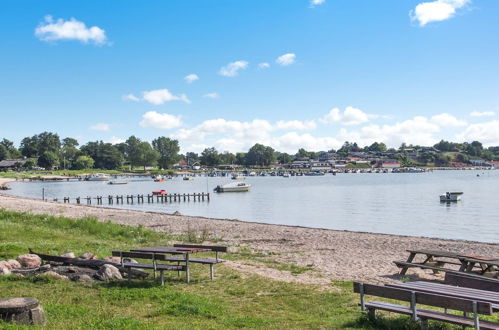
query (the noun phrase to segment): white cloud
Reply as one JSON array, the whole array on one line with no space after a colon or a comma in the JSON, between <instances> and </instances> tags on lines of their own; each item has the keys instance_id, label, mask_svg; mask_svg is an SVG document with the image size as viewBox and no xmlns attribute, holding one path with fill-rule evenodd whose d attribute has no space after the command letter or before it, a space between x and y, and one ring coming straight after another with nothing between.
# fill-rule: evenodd
<instances>
[{"instance_id":1,"label":"white cloud","mask_svg":"<svg viewBox=\"0 0 499 330\"><path fill-rule=\"evenodd\" d=\"M294 53L288 53L280 56L276 59L276 63L282 66L288 66L293 64L294 62L295 64L296 56Z\"/></svg>"},{"instance_id":2,"label":"white cloud","mask_svg":"<svg viewBox=\"0 0 499 330\"><path fill-rule=\"evenodd\" d=\"M91 131L92 130L101 131L109 131L110 129L110 125L105 123L97 123L97 124L90 126Z\"/></svg>"},{"instance_id":3,"label":"white cloud","mask_svg":"<svg viewBox=\"0 0 499 330\"><path fill-rule=\"evenodd\" d=\"M167 89L157 89L159 90L143 91L143 99L148 102L155 105L160 105L166 102L175 101L182 101L189 104L191 102L185 94L174 95Z\"/></svg>"},{"instance_id":4,"label":"white cloud","mask_svg":"<svg viewBox=\"0 0 499 330\"><path fill-rule=\"evenodd\" d=\"M261 62L263 63L259 63L258 66L261 69L266 69L270 67L270 64L267 62Z\"/></svg>"},{"instance_id":5,"label":"white cloud","mask_svg":"<svg viewBox=\"0 0 499 330\"><path fill-rule=\"evenodd\" d=\"M223 67L220 68L219 73L220 75L228 77L232 77L237 76L240 70L243 70L247 68L249 63L248 62L243 60L239 60L239 61L232 62Z\"/></svg>"},{"instance_id":6,"label":"white cloud","mask_svg":"<svg viewBox=\"0 0 499 330\"><path fill-rule=\"evenodd\" d=\"M62 19L57 19L56 21L50 16L46 16L44 20L35 30L35 34L40 40L47 41L70 40L77 40L86 43L93 43L97 45L104 45L107 41L105 32L106 31L96 26L88 27L84 23L72 18L66 21Z\"/></svg>"},{"instance_id":7,"label":"white cloud","mask_svg":"<svg viewBox=\"0 0 499 330\"><path fill-rule=\"evenodd\" d=\"M326 2L326 0L310 0L310 6L313 7L320 5Z\"/></svg>"},{"instance_id":8,"label":"white cloud","mask_svg":"<svg viewBox=\"0 0 499 330\"><path fill-rule=\"evenodd\" d=\"M199 80L199 76L195 74L190 74L186 76L185 75L184 79L187 83L191 83L195 81Z\"/></svg>"},{"instance_id":9,"label":"white cloud","mask_svg":"<svg viewBox=\"0 0 499 330\"><path fill-rule=\"evenodd\" d=\"M486 146L495 146L499 145L499 120L494 120L492 121L483 123L471 124L461 133L456 137L461 141L465 141L469 142L474 141L478 141L482 142Z\"/></svg>"},{"instance_id":10,"label":"white cloud","mask_svg":"<svg viewBox=\"0 0 499 330\"><path fill-rule=\"evenodd\" d=\"M213 93L208 93L203 95L204 98L216 99L219 98L219 94L215 92L211 92Z\"/></svg>"},{"instance_id":11,"label":"white cloud","mask_svg":"<svg viewBox=\"0 0 499 330\"><path fill-rule=\"evenodd\" d=\"M142 127L149 127L166 130L179 127L182 125L181 117L164 113L160 113L153 111L149 111L144 114L142 121L138 124Z\"/></svg>"},{"instance_id":12,"label":"white cloud","mask_svg":"<svg viewBox=\"0 0 499 330\"><path fill-rule=\"evenodd\" d=\"M369 115L359 109L353 107L347 106L343 113L341 113L340 109L336 108L331 109L322 119L321 121L325 123L332 123L337 122L343 125L347 126L358 125L369 121Z\"/></svg>"},{"instance_id":13,"label":"white cloud","mask_svg":"<svg viewBox=\"0 0 499 330\"><path fill-rule=\"evenodd\" d=\"M420 3L410 12L410 16L412 21L417 21L421 28L431 22L439 21L443 21L451 18L456 15L457 9L461 8L470 3L473 0L434 0L436 1L424 2Z\"/></svg>"},{"instance_id":14,"label":"white cloud","mask_svg":"<svg viewBox=\"0 0 499 330\"><path fill-rule=\"evenodd\" d=\"M447 113L443 113L441 114L435 115L431 117L431 121L441 127L453 127L466 126L468 122L461 120L460 120L453 116Z\"/></svg>"},{"instance_id":15,"label":"white cloud","mask_svg":"<svg viewBox=\"0 0 499 330\"><path fill-rule=\"evenodd\" d=\"M106 140L105 142L108 143L114 144L118 144L126 142L126 140L121 138L115 137L117 136L112 136L112 137Z\"/></svg>"},{"instance_id":16,"label":"white cloud","mask_svg":"<svg viewBox=\"0 0 499 330\"><path fill-rule=\"evenodd\" d=\"M307 121L291 120L292 121L279 121L275 124L276 129L285 130L312 130L316 128L316 124L315 121L311 120Z\"/></svg>"},{"instance_id":17,"label":"white cloud","mask_svg":"<svg viewBox=\"0 0 499 330\"><path fill-rule=\"evenodd\" d=\"M474 117L488 117L495 116L495 112L491 111L486 111L482 112L476 111L474 111L470 113L469 116Z\"/></svg>"},{"instance_id":18,"label":"white cloud","mask_svg":"<svg viewBox=\"0 0 499 330\"><path fill-rule=\"evenodd\" d=\"M122 98L124 100L136 102L138 102L141 100L133 94L126 94L128 95L123 95Z\"/></svg>"}]
</instances>

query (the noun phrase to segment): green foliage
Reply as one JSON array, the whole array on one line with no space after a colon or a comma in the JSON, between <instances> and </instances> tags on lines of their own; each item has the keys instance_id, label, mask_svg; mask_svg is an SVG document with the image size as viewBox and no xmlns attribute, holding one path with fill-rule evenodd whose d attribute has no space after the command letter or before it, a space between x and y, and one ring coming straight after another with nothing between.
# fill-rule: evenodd
<instances>
[{"instance_id":1,"label":"green foliage","mask_svg":"<svg viewBox=\"0 0 499 330\"><path fill-rule=\"evenodd\" d=\"M179 154L180 149L178 141L176 140L165 137L159 137L151 142L154 149L159 153L159 157L158 161L159 165L162 169L168 169L180 159Z\"/></svg>"},{"instance_id":2,"label":"green foliage","mask_svg":"<svg viewBox=\"0 0 499 330\"><path fill-rule=\"evenodd\" d=\"M93 168L95 162L94 161L92 157L83 155L81 156L80 156L74 161L73 168L77 170L79 170Z\"/></svg>"},{"instance_id":3,"label":"green foliage","mask_svg":"<svg viewBox=\"0 0 499 330\"><path fill-rule=\"evenodd\" d=\"M103 143L101 140L96 142L90 142L85 145L81 147L81 151L86 155L90 156L94 161L94 166L95 168L112 170L120 168L124 160L123 155L117 147L109 143Z\"/></svg>"},{"instance_id":4,"label":"green foliage","mask_svg":"<svg viewBox=\"0 0 499 330\"><path fill-rule=\"evenodd\" d=\"M3 145L0 144L0 161L6 159L10 158L9 152L8 152L7 148Z\"/></svg>"},{"instance_id":5,"label":"green foliage","mask_svg":"<svg viewBox=\"0 0 499 330\"><path fill-rule=\"evenodd\" d=\"M213 167L211 166L216 166L220 164L220 156L217 150L213 147L212 148L208 148L204 149L201 155L200 160L202 165Z\"/></svg>"},{"instance_id":6,"label":"green foliage","mask_svg":"<svg viewBox=\"0 0 499 330\"><path fill-rule=\"evenodd\" d=\"M37 162L39 166L49 170L55 167L59 167L59 158L58 156L55 152L51 151L45 151L39 157Z\"/></svg>"},{"instance_id":7,"label":"green foliage","mask_svg":"<svg viewBox=\"0 0 499 330\"><path fill-rule=\"evenodd\" d=\"M246 155L245 164L250 166L253 165L257 165L262 167L270 165L274 160L274 149L268 146L265 146L261 144L256 144L250 148Z\"/></svg>"}]
</instances>

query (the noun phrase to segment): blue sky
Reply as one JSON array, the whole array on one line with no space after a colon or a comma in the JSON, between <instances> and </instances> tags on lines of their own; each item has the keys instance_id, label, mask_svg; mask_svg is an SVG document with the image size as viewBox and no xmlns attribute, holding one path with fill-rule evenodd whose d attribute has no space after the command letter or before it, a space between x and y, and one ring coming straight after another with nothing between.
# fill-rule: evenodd
<instances>
[{"instance_id":1,"label":"blue sky","mask_svg":"<svg viewBox=\"0 0 499 330\"><path fill-rule=\"evenodd\" d=\"M82 143L94 140L117 142L133 134L147 141L162 135L178 138L184 151L199 151L208 146L230 151L246 150L257 141L283 151L294 152L301 147L312 150L336 149L346 140L367 144L378 140L397 147L401 143L431 144L442 138L460 141L482 140L486 145L499 145L499 38L499 1L489 0L324 0L254 0L180 1L1 1L0 6L0 111L2 115L0 135L19 143L21 139L46 130L77 138Z\"/></svg>"}]
</instances>

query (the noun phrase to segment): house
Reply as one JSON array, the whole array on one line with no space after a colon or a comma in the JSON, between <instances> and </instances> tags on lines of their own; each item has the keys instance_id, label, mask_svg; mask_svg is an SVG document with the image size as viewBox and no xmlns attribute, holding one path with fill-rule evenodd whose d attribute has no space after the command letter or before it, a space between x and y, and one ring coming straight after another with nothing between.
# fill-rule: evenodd
<instances>
[{"instance_id":1,"label":"house","mask_svg":"<svg viewBox=\"0 0 499 330\"><path fill-rule=\"evenodd\" d=\"M490 163L486 161L481 159L470 159L469 161L471 165L476 166L491 166L488 164Z\"/></svg>"},{"instance_id":2,"label":"house","mask_svg":"<svg viewBox=\"0 0 499 330\"><path fill-rule=\"evenodd\" d=\"M27 160L25 159L7 159L0 161L0 171L12 170L18 169L23 167Z\"/></svg>"},{"instance_id":3,"label":"house","mask_svg":"<svg viewBox=\"0 0 499 330\"><path fill-rule=\"evenodd\" d=\"M331 163L328 161L310 161L309 164L309 168L312 170L330 170L331 168Z\"/></svg>"},{"instance_id":4,"label":"house","mask_svg":"<svg viewBox=\"0 0 499 330\"><path fill-rule=\"evenodd\" d=\"M391 159L387 159L385 160L381 160L377 162L376 163L374 166L376 168L388 168L386 169L400 168L401 166L399 161L397 160Z\"/></svg>"},{"instance_id":5,"label":"house","mask_svg":"<svg viewBox=\"0 0 499 330\"><path fill-rule=\"evenodd\" d=\"M499 161L489 161L488 163L491 167L495 169L499 169Z\"/></svg>"}]
</instances>

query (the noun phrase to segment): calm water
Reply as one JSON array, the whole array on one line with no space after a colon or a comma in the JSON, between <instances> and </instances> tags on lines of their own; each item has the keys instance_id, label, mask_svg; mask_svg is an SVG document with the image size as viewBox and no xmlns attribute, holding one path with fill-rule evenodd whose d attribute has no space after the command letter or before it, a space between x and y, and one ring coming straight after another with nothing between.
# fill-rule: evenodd
<instances>
[{"instance_id":1,"label":"calm water","mask_svg":"<svg viewBox=\"0 0 499 330\"><path fill-rule=\"evenodd\" d=\"M436 171L431 173L401 174L342 174L319 177L249 177L245 180L253 185L252 190L246 193L235 193L213 194L210 202L189 202L157 204L125 205L119 207L132 209L171 213L177 211L183 214L217 218L224 218L271 223L333 229L472 240L499 243L499 171ZM47 198L107 195L146 194L158 189L164 189L172 193L211 192L216 185L229 182L227 178L197 177L189 182L178 178L157 184L150 179L131 179L127 185L109 185L104 182L18 182L9 184L13 189L6 193L39 198L44 187ZM448 205L440 203L438 195L447 191L464 191L462 201Z\"/></svg>"}]
</instances>

